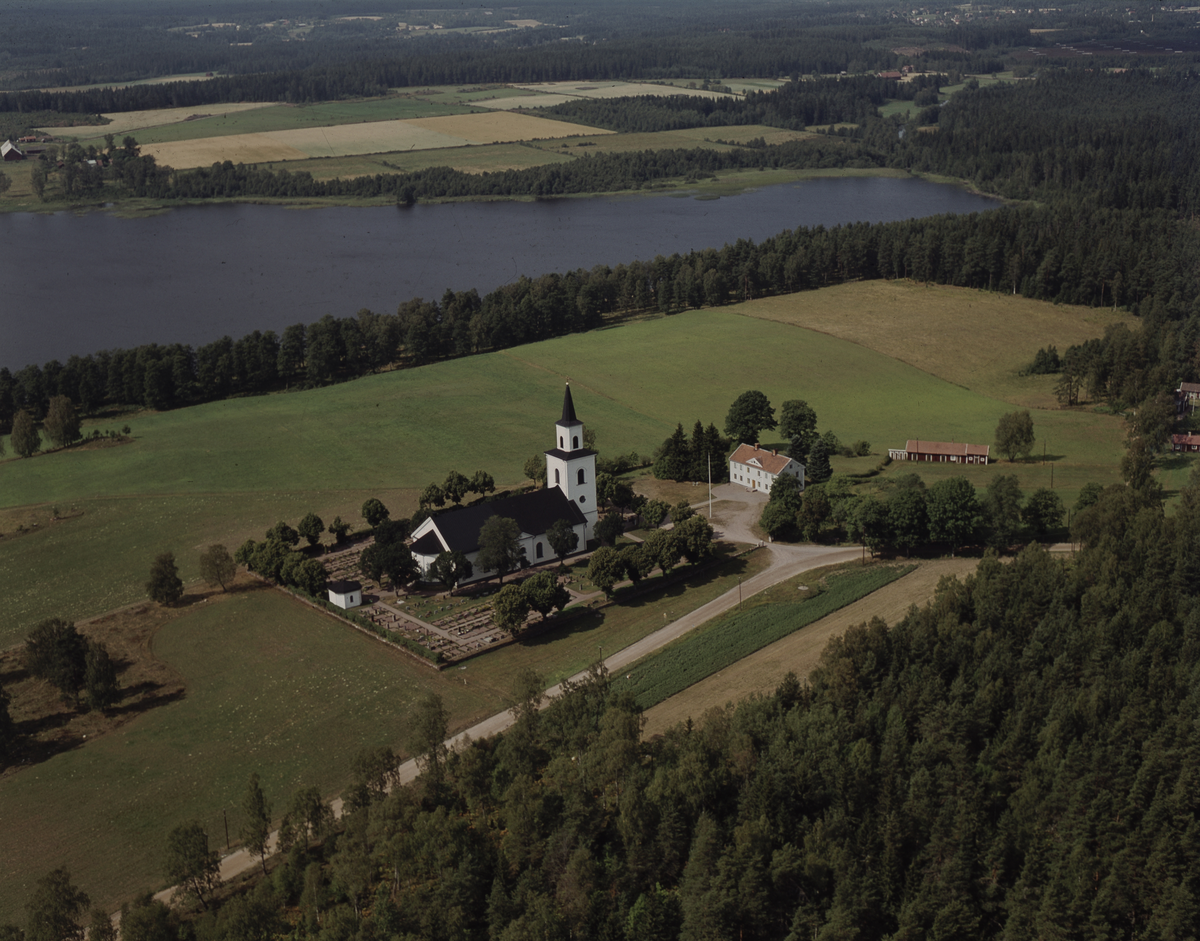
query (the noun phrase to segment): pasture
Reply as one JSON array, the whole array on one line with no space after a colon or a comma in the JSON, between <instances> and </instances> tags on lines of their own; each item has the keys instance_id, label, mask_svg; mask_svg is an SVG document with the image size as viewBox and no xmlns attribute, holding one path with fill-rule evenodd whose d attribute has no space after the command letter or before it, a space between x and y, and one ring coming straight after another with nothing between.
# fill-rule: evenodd
<instances>
[{"instance_id":1,"label":"pasture","mask_svg":"<svg viewBox=\"0 0 1200 941\"><path fill-rule=\"evenodd\" d=\"M362 499L378 494L396 515L412 513L414 491L456 469L467 474L485 468L502 487L520 484L524 459L545 449L565 378L571 378L581 419L596 430L601 453L651 452L680 421L688 429L697 418L721 426L731 401L748 388L760 388L776 406L788 398L806 398L817 411L822 429L832 429L845 441L867 439L878 455L912 437L991 443L998 418L1014 405L843 338L755 315L768 305L783 318L785 301L800 310L902 300L913 285L869 282L836 289L637 322L486 355L373 376L318 390L230 400L184 410L133 416L134 442L120 447L70 450L0 463L0 581L6 585L6 606L0 614L0 644L12 643L42 617L92 615L140 598L147 568L155 552L175 549L186 577L194 577L197 553L210 541L235 547L283 518L294 522L311 509L328 522L336 513L357 523ZM995 473L1017 472L1027 492L1054 479L1068 504L1085 481L1114 482L1122 449L1122 420L1085 410L1052 410L1034 413L1038 457L1044 440L1053 463L999 464L969 472L980 487ZM1011 363L1026 363L1041 345L1070 334L1072 318L1085 314L1047 304L1043 307L1054 328L1033 336L1021 317L1005 318L992 337ZM918 289L925 300L911 316L911 329L966 304L992 302L993 297L951 288ZM12 513L52 505L83 509L83 516L15 537ZM906 465L895 462L886 475L917 471L929 478L962 471L957 465ZM836 459L834 470L856 472L874 467L877 458ZM942 351L945 363L963 352L949 344Z\"/></svg>"},{"instance_id":2,"label":"pasture","mask_svg":"<svg viewBox=\"0 0 1200 941\"><path fill-rule=\"evenodd\" d=\"M467 173L498 172L511 169L521 169L571 161L572 157L568 154L521 144L496 144L428 150L417 150L343 157L311 158L299 163L293 162L267 163L267 168L309 172L317 180L414 171L431 167L446 167Z\"/></svg>"},{"instance_id":3,"label":"pasture","mask_svg":"<svg viewBox=\"0 0 1200 941\"><path fill-rule=\"evenodd\" d=\"M199 818L208 829L214 847L224 847L224 811L234 840L242 822L240 803L250 773L258 772L277 816L296 788L315 785L330 796L350 784L349 763L360 749L386 744L403 753L408 733L406 715L428 690L443 696L454 732L502 709L517 671L531 667L552 683L585 669L603 650L610 654L662 627L665 611L675 617L701 606L762 569L766 554L754 553L727 561L697 577L690 577L621 605L583 615L554 633L512 645L439 674L287 596L265 587L214 596L181 610L157 635L152 650L184 676L186 695L82 746L0 780L0 799L11 821L0 833L0 923L16 917L35 879L55 866L66 865L94 902L112 908L141 889L162 885L161 860L167 831L188 819Z\"/></svg>"},{"instance_id":4,"label":"pasture","mask_svg":"<svg viewBox=\"0 0 1200 941\"><path fill-rule=\"evenodd\" d=\"M674 96L683 95L713 99L732 97L728 94L678 87L673 85L642 82L602 81L593 82L565 81L525 84L517 83L514 87L529 91L565 96L569 98L595 98L599 99L638 96Z\"/></svg>"}]
</instances>

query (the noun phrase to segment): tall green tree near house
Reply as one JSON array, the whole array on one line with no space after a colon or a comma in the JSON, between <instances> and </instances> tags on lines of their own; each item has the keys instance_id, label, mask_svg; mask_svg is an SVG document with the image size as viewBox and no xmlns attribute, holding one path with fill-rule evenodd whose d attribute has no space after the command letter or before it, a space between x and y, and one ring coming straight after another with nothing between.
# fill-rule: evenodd
<instances>
[{"instance_id":1,"label":"tall green tree near house","mask_svg":"<svg viewBox=\"0 0 1200 941\"><path fill-rule=\"evenodd\" d=\"M197 820L175 827L168 835L166 857L164 872L169 884L179 886L185 894L197 900L206 911L209 907L209 901L212 893L220 883L219 867L220 863L219 853L209 848L208 835Z\"/></svg>"},{"instance_id":2,"label":"tall green tree near house","mask_svg":"<svg viewBox=\"0 0 1200 941\"><path fill-rule=\"evenodd\" d=\"M530 607L529 600L521 585L511 584L502 587L493 600L493 618L495 625L514 637L523 632Z\"/></svg>"},{"instance_id":3,"label":"tall green tree near house","mask_svg":"<svg viewBox=\"0 0 1200 941\"><path fill-rule=\"evenodd\" d=\"M575 551L579 542L579 538L572 525L566 520L560 519L553 522L546 532L547 541L551 549L560 560Z\"/></svg>"},{"instance_id":4,"label":"tall green tree near house","mask_svg":"<svg viewBox=\"0 0 1200 941\"><path fill-rule=\"evenodd\" d=\"M781 405L779 430L781 434L789 443L788 457L804 462L807 458L808 454L817 437L817 414L805 400L787 400Z\"/></svg>"},{"instance_id":5,"label":"tall green tree near house","mask_svg":"<svg viewBox=\"0 0 1200 941\"><path fill-rule=\"evenodd\" d=\"M309 546L315 546L326 528L322 519L313 512L309 512L302 519L297 527L298 534L306 539Z\"/></svg>"},{"instance_id":6,"label":"tall green tree near house","mask_svg":"<svg viewBox=\"0 0 1200 941\"><path fill-rule=\"evenodd\" d=\"M524 550L520 543L520 530L515 520L499 515L494 515L486 520L481 528L479 536L479 553L476 560L481 572L495 571L501 583L508 572L524 567L527 563Z\"/></svg>"},{"instance_id":7,"label":"tall green tree near house","mask_svg":"<svg viewBox=\"0 0 1200 941\"><path fill-rule=\"evenodd\" d=\"M473 574L473 566L469 559L461 552L457 550L440 552L430 567L429 574L432 578L442 584L448 591L454 589L457 584L471 578Z\"/></svg>"},{"instance_id":8,"label":"tall green tree near house","mask_svg":"<svg viewBox=\"0 0 1200 941\"><path fill-rule=\"evenodd\" d=\"M736 442L756 444L762 431L775 429L777 425L774 411L767 398L761 391L750 390L741 394L732 404L726 417L724 431Z\"/></svg>"},{"instance_id":9,"label":"tall green tree near house","mask_svg":"<svg viewBox=\"0 0 1200 941\"><path fill-rule=\"evenodd\" d=\"M375 527L381 521L389 518L390 512L378 498L370 498L363 503L361 510L361 515L370 527Z\"/></svg>"},{"instance_id":10,"label":"tall green tree near house","mask_svg":"<svg viewBox=\"0 0 1200 941\"><path fill-rule=\"evenodd\" d=\"M1002 454L1012 463L1018 456L1028 457L1032 450L1035 438L1032 418L1028 409L1004 414L998 423L995 434L995 445L998 452Z\"/></svg>"}]
</instances>

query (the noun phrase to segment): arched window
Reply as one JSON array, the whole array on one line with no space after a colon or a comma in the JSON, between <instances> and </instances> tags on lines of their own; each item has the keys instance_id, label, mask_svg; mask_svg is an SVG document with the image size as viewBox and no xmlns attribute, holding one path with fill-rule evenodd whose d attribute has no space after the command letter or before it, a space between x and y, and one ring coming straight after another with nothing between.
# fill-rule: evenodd
<instances>
[{"instance_id":1,"label":"arched window","mask_svg":"<svg viewBox=\"0 0 1200 941\"><path fill-rule=\"evenodd\" d=\"M560 474L559 469L556 468L554 472L554 479L555 485L560 485Z\"/></svg>"},{"instance_id":2,"label":"arched window","mask_svg":"<svg viewBox=\"0 0 1200 941\"><path fill-rule=\"evenodd\" d=\"M559 436L558 442L559 444L559 448L562 449L563 445L563 440L562 436Z\"/></svg>"},{"instance_id":3,"label":"arched window","mask_svg":"<svg viewBox=\"0 0 1200 941\"><path fill-rule=\"evenodd\" d=\"M582 467L578 471L578 484L585 484L585 471Z\"/></svg>"},{"instance_id":4,"label":"arched window","mask_svg":"<svg viewBox=\"0 0 1200 941\"><path fill-rule=\"evenodd\" d=\"M579 448L579 440L578 436L573 436L572 440L573 444L573 450Z\"/></svg>"},{"instance_id":5,"label":"arched window","mask_svg":"<svg viewBox=\"0 0 1200 941\"><path fill-rule=\"evenodd\" d=\"M544 548L542 543L538 542L535 546L535 557L539 559L543 558L544 552Z\"/></svg>"}]
</instances>

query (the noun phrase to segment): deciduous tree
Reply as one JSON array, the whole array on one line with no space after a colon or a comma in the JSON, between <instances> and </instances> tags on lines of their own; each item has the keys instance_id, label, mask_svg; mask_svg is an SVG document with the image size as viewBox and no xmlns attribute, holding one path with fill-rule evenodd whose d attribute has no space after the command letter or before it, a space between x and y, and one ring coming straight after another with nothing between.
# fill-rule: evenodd
<instances>
[{"instance_id":1,"label":"deciduous tree","mask_svg":"<svg viewBox=\"0 0 1200 941\"><path fill-rule=\"evenodd\" d=\"M58 690L64 702L73 703L78 701L78 694L84 683L86 673L87 645L86 639L78 633L73 623L57 618L49 618L36 625L27 637L24 655L24 666L30 674L46 680Z\"/></svg>"},{"instance_id":2,"label":"deciduous tree","mask_svg":"<svg viewBox=\"0 0 1200 941\"><path fill-rule=\"evenodd\" d=\"M390 512L378 498L370 498L362 504L361 513L362 516L369 526L373 527L383 520L389 518Z\"/></svg>"},{"instance_id":3,"label":"deciduous tree","mask_svg":"<svg viewBox=\"0 0 1200 941\"><path fill-rule=\"evenodd\" d=\"M236 576L237 564L224 545L220 544L212 544L199 557L200 574L208 585L214 587L219 585L224 591L228 591L228 587Z\"/></svg>"},{"instance_id":4,"label":"deciduous tree","mask_svg":"<svg viewBox=\"0 0 1200 941\"><path fill-rule=\"evenodd\" d=\"M523 468L524 476L533 482L536 488L540 489L545 487L547 482L547 474L546 459L544 454L539 453L533 455L525 461Z\"/></svg>"},{"instance_id":5,"label":"deciduous tree","mask_svg":"<svg viewBox=\"0 0 1200 941\"><path fill-rule=\"evenodd\" d=\"M828 481L832 476L832 470L829 459L829 449L823 438L817 438L811 446L805 470L806 481L811 484L819 484Z\"/></svg>"},{"instance_id":6,"label":"deciduous tree","mask_svg":"<svg viewBox=\"0 0 1200 941\"><path fill-rule=\"evenodd\" d=\"M284 521L280 521L265 534L268 541L274 540L285 546L292 547L296 546L299 542L300 538L300 533Z\"/></svg>"},{"instance_id":7,"label":"deciduous tree","mask_svg":"<svg viewBox=\"0 0 1200 941\"><path fill-rule=\"evenodd\" d=\"M553 572L545 571L528 578L521 586L530 608L538 612L544 621L552 610L557 609L561 611L570 601L570 595L566 588L561 585Z\"/></svg>"},{"instance_id":8,"label":"deciduous tree","mask_svg":"<svg viewBox=\"0 0 1200 941\"><path fill-rule=\"evenodd\" d=\"M546 531L547 542L557 558L562 559L574 552L578 546L579 537L574 528L568 521L559 518Z\"/></svg>"},{"instance_id":9,"label":"deciduous tree","mask_svg":"<svg viewBox=\"0 0 1200 941\"><path fill-rule=\"evenodd\" d=\"M348 535L352 530L351 525L343 520L339 515L334 518L333 522L329 525L328 530L334 538L336 546L344 543Z\"/></svg>"},{"instance_id":10,"label":"deciduous tree","mask_svg":"<svg viewBox=\"0 0 1200 941\"><path fill-rule=\"evenodd\" d=\"M927 510L929 521L931 539L950 543L953 553L975 534L982 520L979 501L974 487L966 477L958 476L939 481L929 488L927 498Z\"/></svg>"},{"instance_id":11,"label":"deciduous tree","mask_svg":"<svg viewBox=\"0 0 1200 941\"><path fill-rule=\"evenodd\" d=\"M208 836L200 823L194 820L175 828L168 834L165 873L168 882L194 898L207 910L209 897L220 882L219 868L220 862L219 852L209 849Z\"/></svg>"},{"instance_id":12,"label":"deciduous tree","mask_svg":"<svg viewBox=\"0 0 1200 941\"><path fill-rule=\"evenodd\" d=\"M183 583L179 576L173 553L165 552L156 556L151 568L150 577L146 585L146 591L151 600L165 606L173 604L183 596Z\"/></svg>"},{"instance_id":13,"label":"deciduous tree","mask_svg":"<svg viewBox=\"0 0 1200 941\"><path fill-rule=\"evenodd\" d=\"M326 528L322 519L313 512L309 512L302 519L297 527L298 534L306 539L310 547L316 545Z\"/></svg>"},{"instance_id":14,"label":"deciduous tree","mask_svg":"<svg viewBox=\"0 0 1200 941\"><path fill-rule=\"evenodd\" d=\"M14 415L10 440L16 454L21 457L28 458L38 451L41 445L41 437L33 417L28 410L22 409Z\"/></svg>"},{"instance_id":15,"label":"deciduous tree","mask_svg":"<svg viewBox=\"0 0 1200 941\"><path fill-rule=\"evenodd\" d=\"M625 578L625 566L620 551L610 546L603 546L592 553L587 570L587 576L590 581L604 592L606 596L611 597L616 584Z\"/></svg>"},{"instance_id":16,"label":"deciduous tree","mask_svg":"<svg viewBox=\"0 0 1200 941\"><path fill-rule=\"evenodd\" d=\"M995 432L995 445L998 452L1002 454L1012 463L1018 456L1028 457L1032 450L1035 438L1032 417L1027 409L1006 414L1002 416Z\"/></svg>"},{"instance_id":17,"label":"deciduous tree","mask_svg":"<svg viewBox=\"0 0 1200 941\"><path fill-rule=\"evenodd\" d=\"M764 430L774 429L777 424L774 411L765 395L758 390L751 390L741 394L732 404L726 417L724 430L734 441L754 444L758 442L760 433Z\"/></svg>"},{"instance_id":18,"label":"deciduous tree","mask_svg":"<svg viewBox=\"0 0 1200 941\"><path fill-rule=\"evenodd\" d=\"M790 442L789 456L803 462L817 437L817 414L805 400L787 400L781 405L779 427L780 432L784 438Z\"/></svg>"},{"instance_id":19,"label":"deciduous tree","mask_svg":"<svg viewBox=\"0 0 1200 941\"><path fill-rule=\"evenodd\" d=\"M1007 548L1015 541L1020 530L1022 521L1021 506L1023 495L1016 475L1001 475L994 476L988 484L982 506L988 530L988 544L999 549Z\"/></svg>"},{"instance_id":20,"label":"deciduous tree","mask_svg":"<svg viewBox=\"0 0 1200 941\"><path fill-rule=\"evenodd\" d=\"M271 806L262 789L258 773L252 773L242 805L245 822L239 834L247 851L260 857L260 863L266 875L265 857L270 835L271 813Z\"/></svg>"},{"instance_id":21,"label":"deciduous tree","mask_svg":"<svg viewBox=\"0 0 1200 941\"><path fill-rule=\"evenodd\" d=\"M713 530L708 521L701 517L693 515L680 524L676 525L674 533L679 540L682 552L691 564L696 564L711 554L713 546Z\"/></svg>"},{"instance_id":22,"label":"deciduous tree","mask_svg":"<svg viewBox=\"0 0 1200 941\"><path fill-rule=\"evenodd\" d=\"M87 909L90 900L87 894L72 884L69 871L64 868L57 868L41 878L35 884L33 892L26 901L26 941L82 941L85 932L79 919Z\"/></svg>"},{"instance_id":23,"label":"deciduous tree","mask_svg":"<svg viewBox=\"0 0 1200 941\"><path fill-rule=\"evenodd\" d=\"M477 470L473 476L470 483L470 490L482 496L495 491L495 483L492 475L483 470Z\"/></svg>"},{"instance_id":24,"label":"deciduous tree","mask_svg":"<svg viewBox=\"0 0 1200 941\"><path fill-rule=\"evenodd\" d=\"M47 435L56 446L63 447L79 440L81 433L80 418L72 401L66 395L56 395L50 399L48 410L42 425Z\"/></svg>"},{"instance_id":25,"label":"deciduous tree","mask_svg":"<svg viewBox=\"0 0 1200 941\"><path fill-rule=\"evenodd\" d=\"M604 546L613 546L617 539L624 531L624 516L619 512L614 510L607 513L595 524L594 535Z\"/></svg>"},{"instance_id":26,"label":"deciduous tree","mask_svg":"<svg viewBox=\"0 0 1200 941\"><path fill-rule=\"evenodd\" d=\"M887 503L889 526L894 544L905 551L906 555L910 554L913 547L923 545L928 539L928 522L925 491L923 485L919 487L906 487L891 496Z\"/></svg>"},{"instance_id":27,"label":"deciduous tree","mask_svg":"<svg viewBox=\"0 0 1200 941\"><path fill-rule=\"evenodd\" d=\"M682 546L676 532L659 529L652 532L648 535L643 544L644 549L662 571L664 575L669 575L682 555Z\"/></svg>"},{"instance_id":28,"label":"deciduous tree","mask_svg":"<svg viewBox=\"0 0 1200 941\"><path fill-rule=\"evenodd\" d=\"M457 505L461 503L462 499L471 488L471 483L462 473L451 469L441 489L445 497Z\"/></svg>"},{"instance_id":29,"label":"deciduous tree","mask_svg":"<svg viewBox=\"0 0 1200 941\"><path fill-rule=\"evenodd\" d=\"M461 552L457 550L441 552L430 566L429 576L441 584L449 591L461 582L470 579L473 574L473 566L469 559Z\"/></svg>"},{"instance_id":30,"label":"deciduous tree","mask_svg":"<svg viewBox=\"0 0 1200 941\"><path fill-rule=\"evenodd\" d=\"M1030 497L1023 511L1024 520L1038 539L1044 537L1048 531L1062 525L1065 510L1062 500L1056 492L1047 488L1039 488Z\"/></svg>"},{"instance_id":31,"label":"deciduous tree","mask_svg":"<svg viewBox=\"0 0 1200 941\"><path fill-rule=\"evenodd\" d=\"M493 618L496 625L514 637L523 631L530 608L528 597L520 585L510 584L501 588L496 594L493 604Z\"/></svg>"},{"instance_id":32,"label":"deciduous tree","mask_svg":"<svg viewBox=\"0 0 1200 941\"><path fill-rule=\"evenodd\" d=\"M426 778L435 796L443 780L448 749L445 743L448 732L449 714L440 696L431 692L422 699L415 710L408 743L411 751L415 754L418 768Z\"/></svg>"},{"instance_id":33,"label":"deciduous tree","mask_svg":"<svg viewBox=\"0 0 1200 941\"><path fill-rule=\"evenodd\" d=\"M120 688L116 666L103 643L93 640L88 642L85 660L84 687L88 709L104 711L120 700Z\"/></svg>"},{"instance_id":34,"label":"deciduous tree","mask_svg":"<svg viewBox=\"0 0 1200 941\"><path fill-rule=\"evenodd\" d=\"M524 567L527 563L524 550L520 543L520 528L513 518L495 515L487 519L481 528L479 539L479 551L477 561L483 571L496 571L502 584L504 575L511 571Z\"/></svg>"}]
</instances>

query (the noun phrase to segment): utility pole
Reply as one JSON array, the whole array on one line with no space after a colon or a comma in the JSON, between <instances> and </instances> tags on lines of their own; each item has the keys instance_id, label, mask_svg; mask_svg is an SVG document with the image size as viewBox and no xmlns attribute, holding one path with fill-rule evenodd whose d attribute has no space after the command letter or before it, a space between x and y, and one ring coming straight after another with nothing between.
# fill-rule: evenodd
<instances>
[{"instance_id":1,"label":"utility pole","mask_svg":"<svg viewBox=\"0 0 1200 941\"><path fill-rule=\"evenodd\" d=\"M708 475L709 517L710 521L712 517L712 484L711 461L711 450L708 453Z\"/></svg>"}]
</instances>

